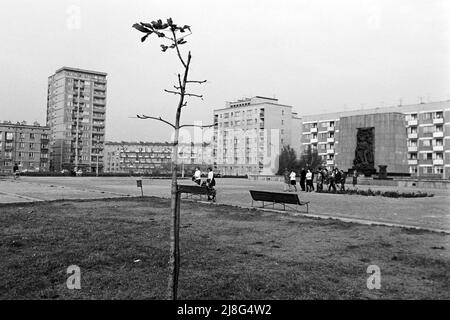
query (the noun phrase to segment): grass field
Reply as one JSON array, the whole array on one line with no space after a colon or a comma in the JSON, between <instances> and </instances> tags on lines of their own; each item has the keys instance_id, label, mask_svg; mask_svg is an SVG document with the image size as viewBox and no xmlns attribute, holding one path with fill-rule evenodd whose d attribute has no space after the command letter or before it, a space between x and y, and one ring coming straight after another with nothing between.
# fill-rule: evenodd
<instances>
[{"instance_id":1,"label":"grass field","mask_svg":"<svg viewBox=\"0 0 450 320\"><path fill-rule=\"evenodd\" d=\"M441 233L389 227L361 225L330 220L321 220L264 211L243 209L225 205L214 205L184 202L182 206L180 299L446 299L450 298L449 270L450 263L449 236ZM75 201L69 200L63 201L0 205L1 242L0 253L0 299L161 299L165 297L168 270L169 200L147 197L142 199L134 198ZM66 288L67 266L76 264L81 268L81 290L70 290ZM369 290L366 285L368 265L378 265L381 271L381 289Z\"/></svg>"}]
</instances>

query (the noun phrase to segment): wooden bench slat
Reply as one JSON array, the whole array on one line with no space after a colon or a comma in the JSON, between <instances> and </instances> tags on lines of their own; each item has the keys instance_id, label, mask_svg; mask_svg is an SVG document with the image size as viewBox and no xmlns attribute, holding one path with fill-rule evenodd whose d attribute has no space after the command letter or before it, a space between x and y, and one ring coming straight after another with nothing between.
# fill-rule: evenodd
<instances>
[{"instance_id":1,"label":"wooden bench slat","mask_svg":"<svg viewBox=\"0 0 450 320\"><path fill-rule=\"evenodd\" d=\"M207 195L209 192L207 188L206 187L187 185L178 185L177 190L180 194L181 193L202 194Z\"/></svg>"},{"instance_id":2,"label":"wooden bench slat","mask_svg":"<svg viewBox=\"0 0 450 320\"><path fill-rule=\"evenodd\" d=\"M253 201L262 201L264 207L264 202L271 202L274 204L283 204L306 205L308 213L309 209L309 201L305 202L300 201L298 194L294 194L275 192L265 191L253 190L249 190L252 197Z\"/></svg>"}]
</instances>

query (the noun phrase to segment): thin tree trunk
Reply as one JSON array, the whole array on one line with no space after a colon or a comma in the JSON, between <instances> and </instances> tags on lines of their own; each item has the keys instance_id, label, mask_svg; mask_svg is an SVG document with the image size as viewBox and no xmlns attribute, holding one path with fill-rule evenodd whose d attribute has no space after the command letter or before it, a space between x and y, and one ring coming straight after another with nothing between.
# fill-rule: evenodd
<instances>
[{"instance_id":1,"label":"thin tree trunk","mask_svg":"<svg viewBox=\"0 0 450 320\"><path fill-rule=\"evenodd\" d=\"M178 283L180 264L179 232L180 228L180 196L177 191L178 152L179 133L181 110L183 106L186 86L191 56L190 52L189 52L184 74L182 85L180 89L180 98L176 114L175 129L172 158L172 172L171 195L171 218L170 241L169 273L167 296L168 300L177 300Z\"/></svg>"}]
</instances>

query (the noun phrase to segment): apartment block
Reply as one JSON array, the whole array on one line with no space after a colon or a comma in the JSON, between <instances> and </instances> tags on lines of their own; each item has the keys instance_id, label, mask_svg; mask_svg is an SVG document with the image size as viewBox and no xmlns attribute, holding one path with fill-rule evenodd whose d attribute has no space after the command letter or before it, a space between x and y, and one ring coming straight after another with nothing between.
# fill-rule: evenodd
<instances>
[{"instance_id":1,"label":"apartment block","mask_svg":"<svg viewBox=\"0 0 450 320\"><path fill-rule=\"evenodd\" d=\"M106 95L107 83L107 73L66 67L62 67L48 78L47 117L47 125L50 129L50 152L51 170L59 171L64 169L91 172L102 171L104 166L103 152L104 148L105 136Z\"/></svg>"},{"instance_id":2,"label":"apartment block","mask_svg":"<svg viewBox=\"0 0 450 320\"><path fill-rule=\"evenodd\" d=\"M144 142L105 142L105 172L118 173L157 173L166 174L171 172L171 163L173 148L172 143ZM201 166L204 170L208 166L212 166L213 163L211 155L211 145L206 143L190 144L179 144L178 149L178 162L180 166L180 170L191 170L196 166Z\"/></svg>"},{"instance_id":3,"label":"apartment block","mask_svg":"<svg viewBox=\"0 0 450 320\"><path fill-rule=\"evenodd\" d=\"M9 121L3 121L0 125L0 173L13 173L13 165L17 164L20 171L39 171L44 172L49 171L49 140L50 130L48 127L42 126L36 122L29 126L25 121L14 124Z\"/></svg>"},{"instance_id":4,"label":"apartment block","mask_svg":"<svg viewBox=\"0 0 450 320\"><path fill-rule=\"evenodd\" d=\"M358 128L373 127L377 136L375 149L376 165L388 165L389 172L409 173L413 176L432 176L444 178L450 178L450 101L435 102L340 112L302 116L303 133L299 136L303 149L309 145L324 157L325 163L329 168L337 166L345 170L352 167L352 160L355 156L354 151L349 145L355 145L356 136ZM346 143L347 147L341 147L341 145Z\"/></svg>"},{"instance_id":5,"label":"apartment block","mask_svg":"<svg viewBox=\"0 0 450 320\"><path fill-rule=\"evenodd\" d=\"M280 104L277 99L257 96L226 103L226 108L214 110L213 156L215 160L215 166L222 174L229 175L262 174L275 174L278 169L278 160L282 147L288 145L300 152L300 141L292 138L301 133L301 121L292 110L292 106Z\"/></svg>"}]
</instances>

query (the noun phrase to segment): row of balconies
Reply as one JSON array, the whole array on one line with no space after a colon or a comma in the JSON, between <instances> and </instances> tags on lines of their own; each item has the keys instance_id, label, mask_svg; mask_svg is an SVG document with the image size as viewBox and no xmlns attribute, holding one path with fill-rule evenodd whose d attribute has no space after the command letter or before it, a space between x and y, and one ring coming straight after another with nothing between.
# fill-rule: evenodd
<instances>
[{"instance_id":1,"label":"row of balconies","mask_svg":"<svg viewBox=\"0 0 450 320\"><path fill-rule=\"evenodd\" d=\"M435 146L425 147L421 147L420 146L420 150L444 151L444 146L442 145L433 145ZM408 152L417 152L419 148L419 147L415 146L408 146Z\"/></svg>"},{"instance_id":2,"label":"row of balconies","mask_svg":"<svg viewBox=\"0 0 450 320\"><path fill-rule=\"evenodd\" d=\"M408 165L418 165L420 161L420 164L427 164L438 165L442 165L444 164L444 160L442 159L432 159L422 160L418 161L417 159L408 159Z\"/></svg>"},{"instance_id":3,"label":"row of balconies","mask_svg":"<svg viewBox=\"0 0 450 320\"><path fill-rule=\"evenodd\" d=\"M442 118L436 118L432 119L432 123L430 120L429 123L438 124L442 124L444 123L444 119ZM407 125L410 126L417 126L419 122L418 121L417 119L413 119L415 120L411 120L407 121Z\"/></svg>"},{"instance_id":4,"label":"row of balconies","mask_svg":"<svg viewBox=\"0 0 450 320\"><path fill-rule=\"evenodd\" d=\"M312 127L311 129L310 127L310 132L313 133L317 133L318 131L318 127ZM336 131L335 130L335 127L333 126L328 126L327 129L327 131L332 132Z\"/></svg>"},{"instance_id":5,"label":"row of balconies","mask_svg":"<svg viewBox=\"0 0 450 320\"><path fill-rule=\"evenodd\" d=\"M433 132L432 135L430 133L429 137L437 138L441 138L444 137L444 132L442 131L435 131L437 132ZM418 138L418 134L416 133L408 133L408 136L406 136L410 139L416 139Z\"/></svg>"}]
</instances>

